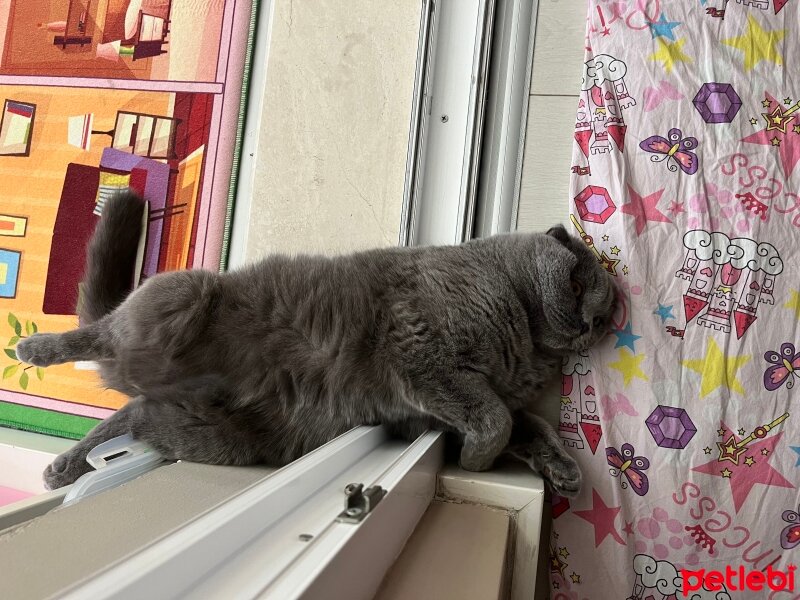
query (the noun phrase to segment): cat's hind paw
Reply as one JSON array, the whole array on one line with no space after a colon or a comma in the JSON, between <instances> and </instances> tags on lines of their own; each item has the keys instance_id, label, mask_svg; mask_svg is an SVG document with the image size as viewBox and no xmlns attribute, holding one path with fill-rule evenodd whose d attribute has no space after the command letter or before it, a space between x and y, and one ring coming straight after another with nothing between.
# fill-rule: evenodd
<instances>
[{"instance_id":1,"label":"cat's hind paw","mask_svg":"<svg viewBox=\"0 0 800 600\"><path fill-rule=\"evenodd\" d=\"M51 464L46 467L43 473L43 479L45 486L48 490L54 490L72 484L79 478L94 468L86 461L86 454L76 449L66 452L56 457Z\"/></svg>"},{"instance_id":2,"label":"cat's hind paw","mask_svg":"<svg viewBox=\"0 0 800 600\"><path fill-rule=\"evenodd\" d=\"M15 349L17 357L22 362L40 367L45 367L65 361L63 361L59 351L58 334L35 334L30 337L24 339L19 342Z\"/></svg>"}]
</instances>

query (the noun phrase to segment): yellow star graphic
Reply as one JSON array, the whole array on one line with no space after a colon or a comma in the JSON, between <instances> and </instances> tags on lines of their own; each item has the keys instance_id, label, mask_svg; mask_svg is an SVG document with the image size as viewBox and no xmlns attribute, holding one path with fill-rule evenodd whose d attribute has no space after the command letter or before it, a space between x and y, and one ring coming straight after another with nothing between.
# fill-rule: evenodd
<instances>
[{"instance_id":1,"label":"yellow star graphic","mask_svg":"<svg viewBox=\"0 0 800 600\"><path fill-rule=\"evenodd\" d=\"M627 387L632 380L636 377L648 382L649 380L645 373L641 370L640 365L646 356L642 355L636 356L625 348L620 348L618 354L620 360L608 364L608 366L617 370L623 375L624 386Z\"/></svg>"},{"instance_id":2,"label":"yellow star graphic","mask_svg":"<svg viewBox=\"0 0 800 600\"><path fill-rule=\"evenodd\" d=\"M738 433L740 436L744 436L745 432L744 428L740 428L738 431Z\"/></svg>"},{"instance_id":3,"label":"yellow star graphic","mask_svg":"<svg viewBox=\"0 0 800 600\"><path fill-rule=\"evenodd\" d=\"M770 140L773 147L774 146L780 146L781 141L779 138L775 137L774 137Z\"/></svg>"},{"instance_id":4,"label":"yellow star graphic","mask_svg":"<svg viewBox=\"0 0 800 600\"><path fill-rule=\"evenodd\" d=\"M763 448L761 451L762 455L767 456L769 454L769 450L767 448Z\"/></svg>"},{"instance_id":5,"label":"yellow star graphic","mask_svg":"<svg viewBox=\"0 0 800 600\"><path fill-rule=\"evenodd\" d=\"M756 462L751 456L747 456L744 461L747 466L752 466Z\"/></svg>"},{"instance_id":6,"label":"yellow star graphic","mask_svg":"<svg viewBox=\"0 0 800 600\"><path fill-rule=\"evenodd\" d=\"M649 60L657 61L661 61L667 73L671 72L676 62L692 62L691 58L683 53L681 49L685 43L685 39L680 39L673 43L666 42L660 37L657 38L659 46L658 51L648 56Z\"/></svg>"},{"instance_id":7,"label":"yellow star graphic","mask_svg":"<svg viewBox=\"0 0 800 600\"><path fill-rule=\"evenodd\" d=\"M558 557L554 555L551 559L551 572L559 572L563 578L564 575L564 569L566 568L567 564L561 561Z\"/></svg>"},{"instance_id":8,"label":"yellow star graphic","mask_svg":"<svg viewBox=\"0 0 800 600\"><path fill-rule=\"evenodd\" d=\"M616 265L621 261L618 259L613 259L608 256L604 250L600 255L599 260L601 266L613 275L616 275Z\"/></svg>"},{"instance_id":9,"label":"yellow star graphic","mask_svg":"<svg viewBox=\"0 0 800 600\"><path fill-rule=\"evenodd\" d=\"M565 559L570 555L566 547L562 547L561 549L560 547L559 554Z\"/></svg>"},{"instance_id":10,"label":"yellow star graphic","mask_svg":"<svg viewBox=\"0 0 800 600\"><path fill-rule=\"evenodd\" d=\"M711 453L712 451L713 450L709 447L705 447L707 448L704 448L704 453L707 455Z\"/></svg>"},{"instance_id":11,"label":"yellow star graphic","mask_svg":"<svg viewBox=\"0 0 800 600\"><path fill-rule=\"evenodd\" d=\"M614 255L618 255L620 252L621 251L619 247L615 246L611 248L611 253Z\"/></svg>"},{"instance_id":12,"label":"yellow star graphic","mask_svg":"<svg viewBox=\"0 0 800 600\"><path fill-rule=\"evenodd\" d=\"M784 303L784 308L794 309L795 313L795 317L800 321L800 291L793 289L789 291L791 292L791 297L789 301L785 305Z\"/></svg>"},{"instance_id":13,"label":"yellow star graphic","mask_svg":"<svg viewBox=\"0 0 800 600\"><path fill-rule=\"evenodd\" d=\"M732 357L724 355L714 339L709 337L705 356L701 359L686 360L682 361L682 365L700 374L701 378L701 398L704 398L720 387L724 387L743 395L745 391L736 377L737 371L745 364L751 360L750 356L741 356Z\"/></svg>"},{"instance_id":14,"label":"yellow star graphic","mask_svg":"<svg viewBox=\"0 0 800 600\"><path fill-rule=\"evenodd\" d=\"M738 447L735 438L731 435L726 443L719 442L717 443L719 450L719 456L718 461L723 462L721 461L728 460L737 466L739 463L739 457L747 450L746 447Z\"/></svg>"},{"instance_id":15,"label":"yellow star graphic","mask_svg":"<svg viewBox=\"0 0 800 600\"><path fill-rule=\"evenodd\" d=\"M800 124L793 126L793 131L796 133L800 134Z\"/></svg>"},{"instance_id":16,"label":"yellow star graphic","mask_svg":"<svg viewBox=\"0 0 800 600\"><path fill-rule=\"evenodd\" d=\"M783 102L787 105L790 105L792 102L791 98L787 97L788 98L785 98Z\"/></svg>"},{"instance_id":17,"label":"yellow star graphic","mask_svg":"<svg viewBox=\"0 0 800 600\"><path fill-rule=\"evenodd\" d=\"M761 113L767 123L766 131L776 130L785 133L790 122L794 119L796 115L790 114L798 109L795 107L789 111L784 112L783 107L778 106L770 113Z\"/></svg>"},{"instance_id":18,"label":"yellow star graphic","mask_svg":"<svg viewBox=\"0 0 800 600\"><path fill-rule=\"evenodd\" d=\"M577 584L581 582L580 576L574 572L573 572L570 577L572 581L572 582Z\"/></svg>"},{"instance_id":19,"label":"yellow star graphic","mask_svg":"<svg viewBox=\"0 0 800 600\"><path fill-rule=\"evenodd\" d=\"M751 117L750 122L753 125L757 125L758 123L757 119Z\"/></svg>"},{"instance_id":20,"label":"yellow star graphic","mask_svg":"<svg viewBox=\"0 0 800 600\"><path fill-rule=\"evenodd\" d=\"M782 57L776 47L786 34L786 30L767 31L762 28L753 16L749 14L747 34L738 37L723 39L722 43L744 52L744 63L745 71L750 71L762 61L768 61L780 66L782 65Z\"/></svg>"},{"instance_id":21,"label":"yellow star graphic","mask_svg":"<svg viewBox=\"0 0 800 600\"><path fill-rule=\"evenodd\" d=\"M722 476L726 478L730 478L731 474L732 476L732 471L731 471L726 467L725 469L721 471Z\"/></svg>"}]
</instances>

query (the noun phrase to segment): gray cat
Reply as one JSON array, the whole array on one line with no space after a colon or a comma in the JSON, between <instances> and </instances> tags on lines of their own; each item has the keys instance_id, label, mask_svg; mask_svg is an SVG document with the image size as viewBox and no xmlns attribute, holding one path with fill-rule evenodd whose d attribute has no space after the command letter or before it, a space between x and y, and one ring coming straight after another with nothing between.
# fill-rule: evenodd
<instances>
[{"instance_id":1,"label":"gray cat","mask_svg":"<svg viewBox=\"0 0 800 600\"><path fill-rule=\"evenodd\" d=\"M459 464L470 471L488 470L500 453L508 452L540 471L559 495L574 496L580 489L581 473L547 422L525 411L557 373L565 355L592 346L606 334L615 304L614 283L583 243L558 226L545 234L510 234L469 242L459 246L380 249L336 258L272 256L240 270L219 274L199 269L155 275L131 293L131 276L142 224L143 202L132 194L122 194L108 201L91 243L79 310L80 328L61 334L36 334L18 343L18 358L41 367L73 361L99 361L103 382L133 399L45 469L44 480L50 489L69 484L91 468L84 460L88 451L102 441L127 432L149 443L168 459L232 465L256 464L284 465L355 426L383 424L398 435L413 437L432 427L458 433L463 443Z\"/></svg>"}]
</instances>

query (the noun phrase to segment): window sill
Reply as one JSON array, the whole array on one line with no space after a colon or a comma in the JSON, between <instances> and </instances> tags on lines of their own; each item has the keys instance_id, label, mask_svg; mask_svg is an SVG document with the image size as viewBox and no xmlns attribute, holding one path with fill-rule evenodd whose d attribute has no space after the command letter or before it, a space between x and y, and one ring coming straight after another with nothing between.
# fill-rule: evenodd
<instances>
[{"instance_id":1,"label":"window sill","mask_svg":"<svg viewBox=\"0 0 800 600\"><path fill-rule=\"evenodd\" d=\"M438 476L437 497L449 501L457 501L483 505L507 510L512 517L511 540L507 564L511 574L510 600L530 600L535 597L536 581L540 550L540 541L545 492L544 482L540 475L531 471L527 466L516 463L499 464L491 471L479 473L468 472L454 466L446 466Z\"/></svg>"}]
</instances>

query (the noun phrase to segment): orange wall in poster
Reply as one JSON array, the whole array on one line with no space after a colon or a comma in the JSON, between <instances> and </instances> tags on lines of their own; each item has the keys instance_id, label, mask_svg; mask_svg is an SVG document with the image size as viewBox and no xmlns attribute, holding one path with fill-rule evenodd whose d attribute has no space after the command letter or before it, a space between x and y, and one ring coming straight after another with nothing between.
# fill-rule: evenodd
<instances>
[{"instance_id":1,"label":"orange wall in poster","mask_svg":"<svg viewBox=\"0 0 800 600\"><path fill-rule=\"evenodd\" d=\"M181 213L171 217L170 229L166 251L166 257L165 270L175 270L187 268L191 235L191 225L194 221L199 190L204 152L204 146L197 149L179 165L176 196L174 204L181 207Z\"/></svg>"},{"instance_id":2,"label":"orange wall in poster","mask_svg":"<svg viewBox=\"0 0 800 600\"><path fill-rule=\"evenodd\" d=\"M216 58L220 50L220 32L225 4L223 0L90 0L0 0L0 74L17 75L50 75L80 77L105 77L121 79L188 81L215 81L217 66ZM139 12L165 19L168 24L161 51L151 56L136 58L132 55L138 36ZM58 44L70 24L86 10L82 43Z\"/></svg>"},{"instance_id":3,"label":"orange wall in poster","mask_svg":"<svg viewBox=\"0 0 800 600\"><path fill-rule=\"evenodd\" d=\"M167 115L171 113L174 95L169 93L23 86L0 86L0 107L5 98L37 105L30 153L28 157L0 156L0 176L3 192L0 196L0 214L28 217L25 237L0 236L0 248L21 251L22 255L16 299L0 298L0 348L5 348L14 334L12 327L8 324L8 313L13 313L21 322L34 321L39 331L60 332L75 327L78 318L71 316L43 315L42 307L52 234L67 165L74 162L98 167L103 149L109 146L111 138L104 135L92 135L91 150L85 151L67 142L68 119L72 116L94 113L94 130L107 130L113 128L118 110ZM41 381L31 373L27 393L75 402L88 402L94 405L117 408L124 403L124 397L114 392L100 389L96 373L77 370L71 363L47 368ZM0 388L21 392L17 377L0 380ZM0 370L16 363L4 353L0 355Z\"/></svg>"}]
</instances>

